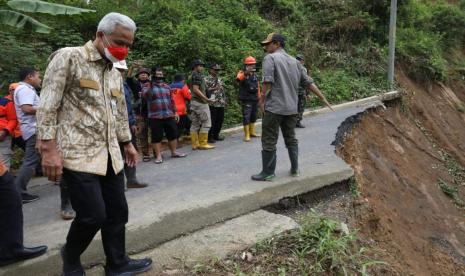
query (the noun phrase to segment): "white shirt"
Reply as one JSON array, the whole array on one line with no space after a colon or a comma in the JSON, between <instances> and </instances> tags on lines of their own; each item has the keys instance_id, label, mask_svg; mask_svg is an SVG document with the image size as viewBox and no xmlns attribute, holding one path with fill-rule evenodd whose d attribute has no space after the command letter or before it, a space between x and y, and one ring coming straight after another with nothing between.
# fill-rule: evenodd
<instances>
[{"instance_id":1,"label":"white shirt","mask_svg":"<svg viewBox=\"0 0 465 276\"><path fill-rule=\"evenodd\" d=\"M40 99L34 87L29 84L22 82L20 82L14 93L14 100L17 117L20 124L20 129L22 133L22 136L25 141L29 139L32 136L36 134L36 128L37 122L35 114L26 114L22 111L21 106L24 105L30 105L34 107L39 107Z\"/></svg>"}]
</instances>

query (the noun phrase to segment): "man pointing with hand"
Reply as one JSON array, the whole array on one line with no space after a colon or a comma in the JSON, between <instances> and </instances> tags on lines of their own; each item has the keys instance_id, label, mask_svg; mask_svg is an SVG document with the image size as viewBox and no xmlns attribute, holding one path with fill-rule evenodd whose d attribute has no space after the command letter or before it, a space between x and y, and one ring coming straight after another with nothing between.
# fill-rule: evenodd
<instances>
[{"instance_id":1,"label":"man pointing with hand","mask_svg":"<svg viewBox=\"0 0 465 276\"><path fill-rule=\"evenodd\" d=\"M270 33L266 39L261 42L264 50L267 54L264 58L262 63L263 79L263 92L260 99L260 108L264 116L262 122L262 171L258 174L251 176L252 180L259 181L270 181L275 177L276 159L276 147L280 128L282 133L286 147L287 147L291 165L290 175L294 177L299 176L298 159L298 141L295 134L295 129L297 121L298 107L298 88L302 83L311 91L317 95L326 106L332 110L331 106L314 82L308 75L301 63L285 52L285 38L281 35L277 33Z\"/></svg>"}]
</instances>

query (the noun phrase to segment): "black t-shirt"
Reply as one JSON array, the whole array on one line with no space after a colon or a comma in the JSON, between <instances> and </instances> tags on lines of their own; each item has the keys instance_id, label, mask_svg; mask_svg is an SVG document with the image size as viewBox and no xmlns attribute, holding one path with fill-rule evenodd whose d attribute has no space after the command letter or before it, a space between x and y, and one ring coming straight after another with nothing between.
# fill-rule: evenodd
<instances>
[{"instance_id":1,"label":"black t-shirt","mask_svg":"<svg viewBox=\"0 0 465 276\"><path fill-rule=\"evenodd\" d=\"M246 78L242 81L239 82L239 100L244 101L258 101L258 93L259 81L257 76L255 75L246 75Z\"/></svg>"},{"instance_id":2,"label":"black t-shirt","mask_svg":"<svg viewBox=\"0 0 465 276\"><path fill-rule=\"evenodd\" d=\"M147 89L150 85L150 80L148 80L144 82L142 82L132 77L128 77L126 80L127 83L131 89L133 93L133 100L134 98L133 108L136 115L139 115L145 118L147 118L148 114L148 108L147 103L145 99L141 98L140 93L141 92L143 87L147 87Z\"/></svg>"}]
</instances>

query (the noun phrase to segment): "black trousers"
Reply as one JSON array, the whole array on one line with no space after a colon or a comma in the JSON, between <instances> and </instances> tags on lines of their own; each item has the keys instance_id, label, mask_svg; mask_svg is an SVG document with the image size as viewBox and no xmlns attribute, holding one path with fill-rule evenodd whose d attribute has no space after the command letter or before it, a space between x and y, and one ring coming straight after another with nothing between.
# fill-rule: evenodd
<instances>
[{"instance_id":1,"label":"black trousers","mask_svg":"<svg viewBox=\"0 0 465 276\"><path fill-rule=\"evenodd\" d=\"M178 132L178 137L176 138L180 138L183 135L190 135L190 130L191 122L188 115L181 115L178 123L177 124L178 129L177 134Z\"/></svg>"},{"instance_id":2,"label":"black trousers","mask_svg":"<svg viewBox=\"0 0 465 276\"><path fill-rule=\"evenodd\" d=\"M15 184L14 178L8 171L2 176L0 176L0 259L5 258L12 257L14 251L23 247L23 223L22 200L19 188Z\"/></svg>"},{"instance_id":3,"label":"black trousers","mask_svg":"<svg viewBox=\"0 0 465 276\"><path fill-rule=\"evenodd\" d=\"M216 107L210 106L211 119L211 123L212 125L209 131L209 138L213 138L217 139L218 138L223 125L225 112L225 108L223 107Z\"/></svg>"},{"instance_id":4,"label":"black trousers","mask_svg":"<svg viewBox=\"0 0 465 276\"><path fill-rule=\"evenodd\" d=\"M129 167L125 162L124 164L124 172L126 179L126 183L131 184L133 184L137 182L136 173L136 166L132 167ZM131 133L132 137L131 142L136 149L137 147L137 142L136 133L131 129ZM120 144L120 147L123 159L125 158L124 147L124 146Z\"/></svg>"},{"instance_id":5,"label":"black trousers","mask_svg":"<svg viewBox=\"0 0 465 276\"><path fill-rule=\"evenodd\" d=\"M69 263L78 263L81 255L88 246L98 231L101 230L101 234L103 246L107 261L109 267L116 268L125 265L127 261L125 246L125 225L128 220L128 207L124 192L124 176L123 172L115 173L111 165L111 160L109 156L107 174L103 176L64 169L64 178L69 188L71 202L73 207L76 212L76 216L72 223L67 236L65 248Z\"/></svg>"},{"instance_id":6,"label":"black trousers","mask_svg":"<svg viewBox=\"0 0 465 276\"><path fill-rule=\"evenodd\" d=\"M244 126L257 121L258 107L258 102L256 101L241 101L242 112L243 118L243 124Z\"/></svg>"}]
</instances>

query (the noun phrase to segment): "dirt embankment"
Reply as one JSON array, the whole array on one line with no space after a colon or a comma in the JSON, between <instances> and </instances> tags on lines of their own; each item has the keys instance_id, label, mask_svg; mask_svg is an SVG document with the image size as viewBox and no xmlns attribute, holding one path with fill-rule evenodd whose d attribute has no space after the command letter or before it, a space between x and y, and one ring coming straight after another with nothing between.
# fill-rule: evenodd
<instances>
[{"instance_id":1,"label":"dirt embankment","mask_svg":"<svg viewBox=\"0 0 465 276\"><path fill-rule=\"evenodd\" d=\"M408 93L403 100L388 104L387 109L372 110L355 125L337 151L354 168L360 196L355 205L356 218L364 238L373 240L375 247L380 249L378 257L390 264L389 275L465 275L465 210L461 205L465 199L465 172L461 167L465 167L465 85L458 83L449 85L437 84L422 87L401 74L397 77L402 86Z\"/></svg>"}]
</instances>

